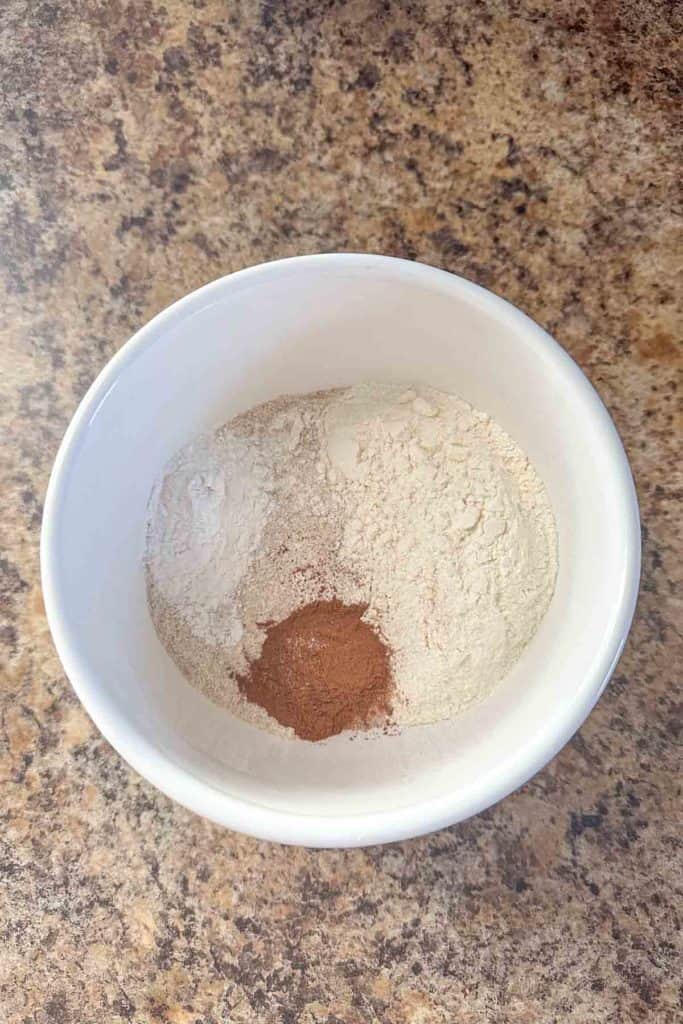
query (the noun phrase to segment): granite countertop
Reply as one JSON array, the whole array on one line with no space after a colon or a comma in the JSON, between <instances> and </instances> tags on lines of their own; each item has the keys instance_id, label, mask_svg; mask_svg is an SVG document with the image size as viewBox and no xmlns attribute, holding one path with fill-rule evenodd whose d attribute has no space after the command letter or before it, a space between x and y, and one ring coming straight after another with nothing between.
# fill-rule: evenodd
<instances>
[{"instance_id":1,"label":"granite countertop","mask_svg":"<svg viewBox=\"0 0 683 1024\"><path fill-rule=\"evenodd\" d=\"M0 25L0 180L1 358L0 679L0 1018L7 1024L243 1024L507 1024L669 1022L680 1019L681 817L680 813L681 617L674 589L681 575L680 349L675 332L675 119L681 91L674 75L679 6L663 2L542 3L538 0L395 3L376 0L138 0L5 0ZM86 386L132 332L170 301L218 275L268 258L323 250L377 251L437 264L495 289L549 329L588 373L616 419L632 462L645 522L643 583L634 629L612 684L580 732L551 764L519 792L477 818L424 839L365 850L316 852L270 845L221 830L173 804L130 770L94 729L65 679L46 628L37 567L42 503L58 442Z\"/></svg>"}]
</instances>

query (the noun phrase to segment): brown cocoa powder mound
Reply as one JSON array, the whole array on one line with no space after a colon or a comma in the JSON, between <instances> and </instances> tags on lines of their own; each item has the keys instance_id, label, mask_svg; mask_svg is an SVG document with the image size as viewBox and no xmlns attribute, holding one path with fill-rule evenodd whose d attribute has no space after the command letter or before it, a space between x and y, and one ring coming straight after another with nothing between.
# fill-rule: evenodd
<instances>
[{"instance_id":1,"label":"brown cocoa powder mound","mask_svg":"<svg viewBox=\"0 0 683 1024\"><path fill-rule=\"evenodd\" d=\"M291 727L299 738L315 741L329 737L347 729L358 729L384 723L390 714L393 683L388 650L374 629L361 619L368 605L347 606L336 600L326 601L321 600L297 610L279 623L269 625L260 656L250 666L249 673L239 679L240 690L251 701L261 706L282 725Z\"/></svg>"}]
</instances>

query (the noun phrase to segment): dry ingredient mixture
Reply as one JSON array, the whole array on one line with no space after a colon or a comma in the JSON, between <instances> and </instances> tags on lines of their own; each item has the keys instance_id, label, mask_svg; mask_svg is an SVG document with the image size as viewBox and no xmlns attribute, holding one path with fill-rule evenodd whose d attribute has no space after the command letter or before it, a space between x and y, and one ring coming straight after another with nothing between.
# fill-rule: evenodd
<instances>
[{"instance_id":1,"label":"dry ingredient mixture","mask_svg":"<svg viewBox=\"0 0 683 1024\"><path fill-rule=\"evenodd\" d=\"M220 429L189 444L173 458L151 494L146 556L149 605L160 638L188 680L213 700L248 721L271 731L313 739L388 721L407 726L450 718L487 695L514 664L538 627L552 597L557 569L555 524L544 486L523 452L495 422L460 399L430 388L370 384L272 400L234 418Z\"/></svg>"}]
</instances>

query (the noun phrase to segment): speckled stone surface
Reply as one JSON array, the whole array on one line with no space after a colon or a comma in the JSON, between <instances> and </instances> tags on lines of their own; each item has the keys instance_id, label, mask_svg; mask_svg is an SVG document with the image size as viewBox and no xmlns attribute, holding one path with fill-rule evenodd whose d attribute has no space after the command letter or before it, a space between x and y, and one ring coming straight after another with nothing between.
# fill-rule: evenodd
<instances>
[{"instance_id":1,"label":"speckled stone surface","mask_svg":"<svg viewBox=\"0 0 683 1024\"><path fill-rule=\"evenodd\" d=\"M664 2L545 3L541 0L402 3L322 0L137 0L4 0L0 22L1 491L0 1018L6 1024L219 1024L485 1024L597 1024L680 1020L681 808L681 603L681 406L675 390L682 356L676 330L674 134L681 87L674 74L681 8ZM220 830L176 806L133 773L93 728L63 676L46 628L37 573L41 504L57 444L86 386L132 331L176 297L218 275L265 258L322 250L367 250L408 256L455 270L503 294L551 330L587 371L616 419L632 461L645 520L643 585L634 630L613 682L582 730L558 757L521 791L472 821L417 841L351 852L318 852L275 847Z\"/></svg>"}]
</instances>

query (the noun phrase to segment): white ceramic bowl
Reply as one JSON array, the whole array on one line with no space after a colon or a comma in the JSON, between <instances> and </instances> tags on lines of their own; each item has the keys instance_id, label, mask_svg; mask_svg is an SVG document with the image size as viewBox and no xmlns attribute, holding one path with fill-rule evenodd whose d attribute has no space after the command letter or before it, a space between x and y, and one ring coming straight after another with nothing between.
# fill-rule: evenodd
<instances>
[{"instance_id":1,"label":"white ceramic bowl","mask_svg":"<svg viewBox=\"0 0 683 1024\"><path fill-rule=\"evenodd\" d=\"M460 278L434 268L381 256L335 254L300 257L257 266L218 280L180 300L139 331L106 366L82 401L58 452L46 500L41 550L44 596L51 630L66 673L91 717L107 739L136 770L172 798L216 822L261 838L312 846L350 846L386 842L426 833L478 813L522 784L553 757L585 719L607 683L625 642L637 596L640 556L638 507L628 463L613 423L593 388L569 356L537 325L502 299ZM277 395L366 381L422 382L458 394L495 418L530 455L547 486L558 524L560 565L555 596L539 631L511 673L487 700L454 721L405 730L401 736L351 741L343 735L319 745L276 738L237 720L190 688L161 646L148 613L141 564L149 489L167 459L192 436L215 427L238 412Z\"/></svg>"}]
</instances>

